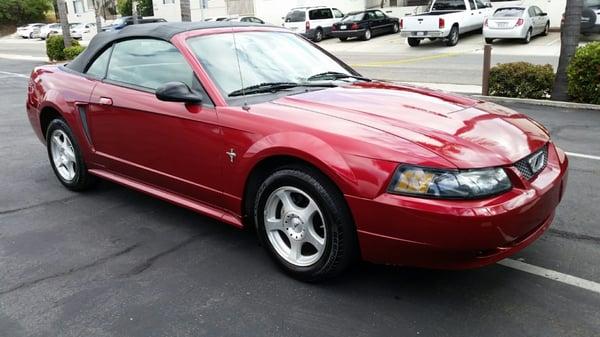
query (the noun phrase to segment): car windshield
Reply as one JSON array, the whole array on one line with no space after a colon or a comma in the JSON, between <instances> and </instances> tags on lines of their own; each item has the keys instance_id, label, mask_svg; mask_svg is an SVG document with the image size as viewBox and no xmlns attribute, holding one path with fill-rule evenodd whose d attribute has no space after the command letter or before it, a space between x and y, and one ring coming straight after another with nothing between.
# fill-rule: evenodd
<instances>
[{"instance_id":1,"label":"car windshield","mask_svg":"<svg viewBox=\"0 0 600 337\"><path fill-rule=\"evenodd\" d=\"M524 14L524 9L522 8L501 8L497 10L496 11L493 16L496 17L520 17Z\"/></svg>"},{"instance_id":2,"label":"car windshield","mask_svg":"<svg viewBox=\"0 0 600 337\"><path fill-rule=\"evenodd\" d=\"M343 22L347 22L362 21L364 17L365 13L363 12L359 12L361 13L350 13L344 17L341 21Z\"/></svg>"},{"instance_id":3,"label":"car windshield","mask_svg":"<svg viewBox=\"0 0 600 337\"><path fill-rule=\"evenodd\" d=\"M337 79L352 75L346 68L302 38L292 33L274 32L243 32L234 34L216 34L190 38L188 44L224 96L229 96L243 88L268 84L300 84L312 80L311 76L318 75L318 80ZM323 75L331 72L331 76Z\"/></svg>"},{"instance_id":4,"label":"car windshield","mask_svg":"<svg viewBox=\"0 0 600 337\"><path fill-rule=\"evenodd\" d=\"M285 18L285 22L301 22L305 21L306 18L305 11L301 10L295 10L288 13Z\"/></svg>"},{"instance_id":5,"label":"car windshield","mask_svg":"<svg viewBox=\"0 0 600 337\"><path fill-rule=\"evenodd\" d=\"M114 25L122 25L126 23L126 18L124 17L118 19L113 22Z\"/></svg>"}]
</instances>

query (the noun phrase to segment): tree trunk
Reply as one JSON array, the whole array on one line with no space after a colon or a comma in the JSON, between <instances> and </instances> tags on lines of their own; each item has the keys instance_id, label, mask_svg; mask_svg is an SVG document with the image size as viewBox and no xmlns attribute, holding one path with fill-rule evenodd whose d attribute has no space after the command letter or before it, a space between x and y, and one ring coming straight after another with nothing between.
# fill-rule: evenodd
<instances>
[{"instance_id":1,"label":"tree trunk","mask_svg":"<svg viewBox=\"0 0 600 337\"><path fill-rule=\"evenodd\" d=\"M181 16L181 20L184 22L190 22L191 20L191 15L190 0L180 0L180 6Z\"/></svg>"},{"instance_id":2,"label":"tree trunk","mask_svg":"<svg viewBox=\"0 0 600 337\"><path fill-rule=\"evenodd\" d=\"M139 16L137 2L136 0L132 0L131 2L132 8L132 17L133 23L134 25L139 23L138 20L138 14Z\"/></svg>"},{"instance_id":3,"label":"tree trunk","mask_svg":"<svg viewBox=\"0 0 600 337\"><path fill-rule=\"evenodd\" d=\"M66 10L67 9L65 0L57 0L57 2L58 12L62 29L62 32L65 48L73 46L72 45L72 41L70 33L70 29Z\"/></svg>"},{"instance_id":4,"label":"tree trunk","mask_svg":"<svg viewBox=\"0 0 600 337\"><path fill-rule=\"evenodd\" d=\"M97 32L98 33L102 32L102 26L100 9L100 5L99 0L94 0L91 2L93 2L95 17L96 30Z\"/></svg>"},{"instance_id":5,"label":"tree trunk","mask_svg":"<svg viewBox=\"0 0 600 337\"><path fill-rule=\"evenodd\" d=\"M568 100L568 95L567 91L568 85L567 72L567 68L573 55L574 55L579 43L581 25L582 5L582 0L567 0L566 8L564 17L564 23L561 28L561 50L557 72L553 88L552 97L553 100L557 100L564 101Z\"/></svg>"}]
</instances>

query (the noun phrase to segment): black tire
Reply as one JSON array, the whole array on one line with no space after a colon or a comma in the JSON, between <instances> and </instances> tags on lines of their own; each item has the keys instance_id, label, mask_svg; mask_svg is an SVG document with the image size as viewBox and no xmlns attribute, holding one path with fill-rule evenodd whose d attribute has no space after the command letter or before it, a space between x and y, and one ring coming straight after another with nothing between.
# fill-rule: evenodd
<instances>
[{"instance_id":1,"label":"black tire","mask_svg":"<svg viewBox=\"0 0 600 337\"><path fill-rule=\"evenodd\" d=\"M287 273L293 277L303 281L313 282L335 277L351 266L358 256L358 244L355 227L349 210L342 195L328 178L316 170L306 166L298 165L292 165L277 169L262 183L257 192L253 209L254 221L260 241L277 264ZM320 209L325 223L325 246L322 256L312 264L307 266L298 266L291 263L279 255L268 237L264 222L267 201L273 192L282 187L290 187L298 189L312 198Z\"/></svg>"},{"instance_id":2,"label":"black tire","mask_svg":"<svg viewBox=\"0 0 600 337\"><path fill-rule=\"evenodd\" d=\"M438 40L438 38L432 37L428 38L429 40L429 41L433 42Z\"/></svg>"},{"instance_id":3,"label":"black tire","mask_svg":"<svg viewBox=\"0 0 600 337\"><path fill-rule=\"evenodd\" d=\"M421 41L420 39L414 38L408 38L407 41L409 45L409 46L414 47L418 47L420 45Z\"/></svg>"},{"instance_id":4,"label":"black tire","mask_svg":"<svg viewBox=\"0 0 600 337\"><path fill-rule=\"evenodd\" d=\"M64 120L60 119L54 119L49 125L46 134L47 153L48 153L50 163L53 170L59 181L67 188L74 191L82 191L90 188L96 183L97 178L89 173L85 164L79 145L70 128ZM58 171L58 169L55 165L53 158L51 142L51 137L56 130L62 131L69 139L72 145L76 160L75 175L73 179L69 180L64 179Z\"/></svg>"},{"instance_id":5,"label":"black tire","mask_svg":"<svg viewBox=\"0 0 600 337\"><path fill-rule=\"evenodd\" d=\"M346 37L341 37L338 39L342 42L345 42L349 39Z\"/></svg>"},{"instance_id":6,"label":"black tire","mask_svg":"<svg viewBox=\"0 0 600 337\"><path fill-rule=\"evenodd\" d=\"M32 31L29 35L29 39L33 39L33 33Z\"/></svg>"},{"instance_id":7,"label":"black tire","mask_svg":"<svg viewBox=\"0 0 600 337\"><path fill-rule=\"evenodd\" d=\"M522 38L522 43L525 44L529 44L531 42L532 34L532 28L530 28L526 34L526 36L523 40Z\"/></svg>"},{"instance_id":8,"label":"black tire","mask_svg":"<svg viewBox=\"0 0 600 337\"><path fill-rule=\"evenodd\" d=\"M364 33L362 37L362 40L367 41L371 39L372 37L372 31L368 28L367 28Z\"/></svg>"},{"instance_id":9,"label":"black tire","mask_svg":"<svg viewBox=\"0 0 600 337\"><path fill-rule=\"evenodd\" d=\"M494 40L493 38L485 38L486 45L487 44L493 44Z\"/></svg>"},{"instance_id":10,"label":"black tire","mask_svg":"<svg viewBox=\"0 0 600 337\"><path fill-rule=\"evenodd\" d=\"M460 38L459 33L459 27L455 25L456 26L453 26L447 38L446 39L446 46L451 46L449 47L455 46L457 45Z\"/></svg>"},{"instance_id":11,"label":"black tire","mask_svg":"<svg viewBox=\"0 0 600 337\"><path fill-rule=\"evenodd\" d=\"M546 25L544 30L542 34L543 36L547 36L549 33L550 25L549 21Z\"/></svg>"},{"instance_id":12,"label":"black tire","mask_svg":"<svg viewBox=\"0 0 600 337\"><path fill-rule=\"evenodd\" d=\"M394 34L399 32L400 31L399 24L397 23L395 23L392 28L392 29L391 33Z\"/></svg>"},{"instance_id":13,"label":"black tire","mask_svg":"<svg viewBox=\"0 0 600 337\"><path fill-rule=\"evenodd\" d=\"M323 32L321 28L317 28L315 34L313 41L315 42L319 42L322 41L323 37Z\"/></svg>"}]
</instances>

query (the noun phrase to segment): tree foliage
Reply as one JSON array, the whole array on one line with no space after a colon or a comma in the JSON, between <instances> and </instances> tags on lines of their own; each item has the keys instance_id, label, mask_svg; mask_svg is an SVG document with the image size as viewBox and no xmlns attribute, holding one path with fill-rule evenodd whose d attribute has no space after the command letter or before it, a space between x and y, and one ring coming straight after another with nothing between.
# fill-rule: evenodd
<instances>
[{"instance_id":1,"label":"tree foliage","mask_svg":"<svg viewBox=\"0 0 600 337\"><path fill-rule=\"evenodd\" d=\"M52 4L50 0L0 0L0 23L7 24L17 24L30 23L44 20L46 12L52 8Z\"/></svg>"},{"instance_id":2,"label":"tree foliage","mask_svg":"<svg viewBox=\"0 0 600 337\"><path fill-rule=\"evenodd\" d=\"M138 11L138 15L145 16L153 16L153 5L152 0L137 0ZM132 16L132 0L117 0L117 12L123 16Z\"/></svg>"}]
</instances>

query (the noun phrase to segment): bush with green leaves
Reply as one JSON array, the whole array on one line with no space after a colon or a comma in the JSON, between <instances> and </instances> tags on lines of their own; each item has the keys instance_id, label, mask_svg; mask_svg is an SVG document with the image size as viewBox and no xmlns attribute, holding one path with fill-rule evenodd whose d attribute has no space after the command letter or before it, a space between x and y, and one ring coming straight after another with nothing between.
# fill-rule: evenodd
<instances>
[{"instance_id":1,"label":"bush with green leaves","mask_svg":"<svg viewBox=\"0 0 600 337\"><path fill-rule=\"evenodd\" d=\"M0 24L20 24L41 21L46 18L45 14L52 8L52 0L0 0Z\"/></svg>"},{"instance_id":2,"label":"bush with green leaves","mask_svg":"<svg viewBox=\"0 0 600 337\"><path fill-rule=\"evenodd\" d=\"M568 80L568 94L572 101L581 103L600 104L600 42L594 42L578 48L571 60L567 70Z\"/></svg>"},{"instance_id":3,"label":"bush with green leaves","mask_svg":"<svg viewBox=\"0 0 600 337\"><path fill-rule=\"evenodd\" d=\"M544 99L548 98L551 94L555 75L552 65L537 65L525 62L510 63L500 64L492 68L490 74L489 85L490 95L497 96L521 98Z\"/></svg>"},{"instance_id":4,"label":"bush with green leaves","mask_svg":"<svg viewBox=\"0 0 600 337\"><path fill-rule=\"evenodd\" d=\"M59 35L55 35L49 37L46 41L46 49L48 58L52 61L62 61L68 59L65 53L65 48L64 43L63 36ZM73 39L71 48L76 47L80 47L79 43ZM69 50L70 55L74 54L76 50Z\"/></svg>"},{"instance_id":5,"label":"bush with green leaves","mask_svg":"<svg viewBox=\"0 0 600 337\"><path fill-rule=\"evenodd\" d=\"M85 47L84 47L80 45L75 45L66 48L62 51L64 51L64 55L67 60L72 60L75 58L85 50Z\"/></svg>"}]
</instances>

